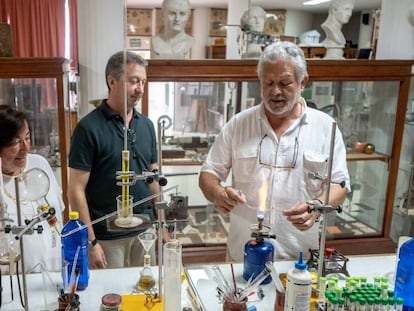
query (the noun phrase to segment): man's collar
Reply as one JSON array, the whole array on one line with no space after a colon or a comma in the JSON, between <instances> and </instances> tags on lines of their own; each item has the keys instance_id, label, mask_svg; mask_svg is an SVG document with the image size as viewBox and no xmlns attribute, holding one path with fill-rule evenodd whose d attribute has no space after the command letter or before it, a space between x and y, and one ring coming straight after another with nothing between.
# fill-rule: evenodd
<instances>
[{"instance_id":1,"label":"man's collar","mask_svg":"<svg viewBox=\"0 0 414 311\"><path fill-rule=\"evenodd\" d=\"M117 118L120 117L120 114L112 110L109 106L107 102L107 99L105 99L101 102L103 103L96 109L101 109L104 115L107 119ZM133 110L132 108L133 118L138 118L139 116L139 115L134 107Z\"/></svg>"}]
</instances>

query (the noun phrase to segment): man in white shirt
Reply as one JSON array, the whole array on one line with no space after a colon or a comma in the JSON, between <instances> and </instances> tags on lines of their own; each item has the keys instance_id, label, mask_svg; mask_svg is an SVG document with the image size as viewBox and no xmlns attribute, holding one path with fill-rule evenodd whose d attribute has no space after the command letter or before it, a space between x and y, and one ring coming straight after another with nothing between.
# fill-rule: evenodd
<instances>
[{"instance_id":1,"label":"man in white shirt","mask_svg":"<svg viewBox=\"0 0 414 311\"><path fill-rule=\"evenodd\" d=\"M258 74L261 85L262 104L245 110L234 116L224 127L210 150L199 177L199 185L206 198L212 202L222 214L230 214L230 229L227 243L228 251L228 260L243 261L244 245L251 237L250 225L256 224L259 215L264 216L264 224L269 225L277 238L270 241L274 244L276 258L297 258L299 251L318 248L318 213L309 213L307 201L315 199L324 202L327 188L325 180L313 179L309 176L317 174L325 178L330 150L331 131L334 120L325 113L308 107L301 94L308 80L306 63L302 50L295 44L288 42L276 42L266 47L260 58L258 65ZM334 148L329 204L335 207L341 204L350 188L349 176L346 163L346 150L340 131L336 129ZM266 194L264 210L259 211L259 189L265 181L268 187ZM232 173L232 187L225 187L220 183L225 182L230 172Z\"/></svg>"}]
</instances>

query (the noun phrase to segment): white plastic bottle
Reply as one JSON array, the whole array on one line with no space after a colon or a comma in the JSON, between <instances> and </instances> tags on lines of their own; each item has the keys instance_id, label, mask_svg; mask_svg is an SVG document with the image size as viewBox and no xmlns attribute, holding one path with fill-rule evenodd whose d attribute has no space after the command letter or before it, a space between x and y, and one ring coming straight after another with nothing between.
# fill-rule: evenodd
<instances>
[{"instance_id":1,"label":"white plastic bottle","mask_svg":"<svg viewBox=\"0 0 414 311\"><path fill-rule=\"evenodd\" d=\"M310 303L312 287L312 277L311 273L307 269L307 264L303 260L303 252L301 251L297 262L295 262L295 267L290 269L287 274L285 301L284 311L310 311Z\"/></svg>"}]
</instances>

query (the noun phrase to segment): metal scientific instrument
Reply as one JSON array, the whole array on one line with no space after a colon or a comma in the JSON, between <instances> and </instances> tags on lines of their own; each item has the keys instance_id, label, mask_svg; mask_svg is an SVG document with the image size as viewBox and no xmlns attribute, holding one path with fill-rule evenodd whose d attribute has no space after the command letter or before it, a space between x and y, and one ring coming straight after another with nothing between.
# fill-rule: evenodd
<instances>
[{"instance_id":1,"label":"metal scientific instrument","mask_svg":"<svg viewBox=\"0 0 414 311\"><path fill-rule=\"evenodd\" d=\"M186 222L186 220L162 220L165 210L173 209L180 204L180 198L176 196L169 202L164 201L163 194L175 189L179 186L174 186L164 189L168 182L166 176L196 175L197 173L162 174L162 160L161 143L158 143L158 170L148 171L144 171L140 173L129 170L129 152L126 144L122 154L122 171L117 171L115 177L117 185L122 187L122 194L117 197L117 210L94 220L84 226L92 225L103 221L107 221L108 230L115 230L132 231L149 229L153 227L157 230L156 234L145 231L139 238L147 254L158 236L158 290L155 286L155 280L150 287L152 288L133 290L136 292L144 293L147 298L145 304L146 307L153 306L155 298L159 304L163 299L163 289L162 291L163 277L162 269L163 263L163 253L162 230L165 228L176 228L177 222ZM138 180L142 180L148 184L155 182L159 184L160 188L159 192L135 202L129 192L129 187L134 185ZM153 222L139 215L133 215L133 207L141 204L154 198L160 198L160 201L155 203L155 207L158 211L159 219ZM162 116L158 122L158 137L162 136L164 132L162 128L168 124ZM83 228L81 227L68 232L64 236L72 234ZM126 131L125 137L128 136ZM125 132L127 128L125 125Z\"/></svg>"},{"instance_id":2,"label":"metal scientific instrument","mask_svg":"<svg viewBox=\"0 0 414 311\"><path fill-rule=\"evenodd\" d=\"M323 203L319 202L318 200L314 200L307 202L308 206L308 213L317 212L323 217L328 213L335 212L342 213L342 207L340 206L334 207L329 204L330 188L330 184L339 184L342 188L346 186L344 181L332 181L332 170L334 150L336 129L337 125L335 121L333 121L331 131L330 151L328 161L328 170L326 178L314 173L310 173L309 177L322 180L326 182L327 187L326 188L325 198ZM323 221L322 226L320 238L320 246L318 254L325 254L325 248L327 229L327 221ZM318 256L317 269L317 281L319 285L320 279L323 275L325 264L325 256L321 255L323 256ZM323 301L316 301L318 311L325 306L323 306ZM315 266L315 263L312 264Z\"/></svg>"},{"instance_id":3,"label":"metal scientific instrument","mask_svg":"<svg viewBox=\"0 0 414 311\"><path fill-rule=\"evenodd\" d=\"M23 298L21 295L21 303L24 309L28 311L28 298L24 257L25 259L24 246L22 236L26 234L32 234L36 231L40 235L44 230L43 226L38 224L44 220L59 233L59 229L57 226L57 221L54 208L50 206L46 199L46 196L50 187L50 180L46 173L42 170L37 168L33 168L15 177L15 194L17 217L18 225L4 224L0 230L1 231L7 234L13 234L15 239L19 241L20 251L20 257L22 270ZM31 220L27 219L23 225L21 210L21 200L38 203L38 214L34 216ZM0 201L2 207L6 207L1 196ZM14 258L9 258L9 260L19 260ZM19 282L19 291L21 290ZM7 220L10 222L13 220Z\"/></svg>"},{"instance_id":4,"label":"metal scientific instrument","mask_svg":"<svg viewBox=\"0 0 414 311\"><path fill-rule=\"evenodd\" d=\"M332 205L329 205L330 187L331 184L339 184L342 188L346 186L344 181L337 182L332 180L332 170L334 150L336 127L337 126L336 121L332 122L331 136L330 147L330 151L328 161L328 172L326 178L321 177L317 174L310 174L309 177L317 179L321 179L325 181L327 186L326 188L325 199L323 204L317 200L307 201L309 213L315 212L319 212L323 216L328 213L335 212L342 213L342 206L333 207ZM326 230L327 222L323 220L320 241L320 245L319 254L325 254ZM322 272L324 264L324 256L319 256L318 269L318 280L322 276Z\"/></svg>"}]
</instances>

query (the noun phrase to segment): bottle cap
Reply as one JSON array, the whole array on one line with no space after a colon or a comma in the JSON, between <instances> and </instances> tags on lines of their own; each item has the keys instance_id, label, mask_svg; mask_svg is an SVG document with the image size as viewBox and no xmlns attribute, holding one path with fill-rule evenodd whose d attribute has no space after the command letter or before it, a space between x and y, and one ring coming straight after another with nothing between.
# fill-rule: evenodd
<instances>
[{"instance_id":1,"label":"bottle cap","mask_svg":"<svg viewBox=\"0 0 414 311\"><path fill-rule=\"evenodd\" d=\"M375 299L372 297L368 297L367 300L368 305L374 305L375 303Z\"/></svg>"},{"instance_id":2,"label":"bottle cap","mask_svg":"<svg viewBox=\"0 0 414 311\"><path fill-rule=\"evenodd\" d=\"M360 297L359 296L358 301L360 305L365 305L366 303L366 299L364 297Z\"/></svg>"},{"instance_id":3,"label":"bottle cap","mask_svg":"<svg viewBox=\"0 0 414 311\"><path fill-rule=\"evenodd\" d=\"M69 214L69 219L78 219L79 217L79 212L75 211L71 211Z\"/></svg>"},{"instance_id":4,"label":"bottle cap","mask_svg":"<svg viewBox=\"0 0 414 311\"><path fill-rule=\"evenodd\" d=\"M297 262L295 262L295 268L301 270L305 270L307 269L307 265L304 261L303 263L303 251L300 251L299 258Z\"/></svg>"},{"instance_id":5,"label":"bottle cap","mask_svg":"<svg viewBox=\"0 0 414 311\"><path fill-rule=\"evenodd\" d=\"M101 300L102 304L103 305L107 307L115 307L120 305L122 299L120 295L116 294L107 294L103 296Z\"/></svg>"},{"instance_id":6,"label":"bottle cap","mask_svg":"<svg viewBox=\"0 0 414 311\"><path fill-rule=\"evenodd\" d=\"M404 301L404 299L400 297L397 297L396 300L396 304L399 305L403 305Z\"/></svg>"},{"instance_id":7,"label":"bottle cap","mask_svg":"<svg viewBox=\"0 0 414 311\"><path fill-rule=\"evenodd\" d=\"M350 302L356 302L357 301L357 297L354 295L350 295L349 298Z\"/></svg>"}]
</instances>

